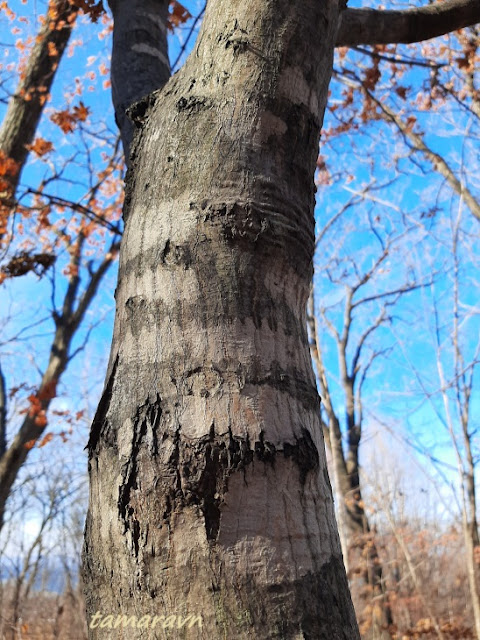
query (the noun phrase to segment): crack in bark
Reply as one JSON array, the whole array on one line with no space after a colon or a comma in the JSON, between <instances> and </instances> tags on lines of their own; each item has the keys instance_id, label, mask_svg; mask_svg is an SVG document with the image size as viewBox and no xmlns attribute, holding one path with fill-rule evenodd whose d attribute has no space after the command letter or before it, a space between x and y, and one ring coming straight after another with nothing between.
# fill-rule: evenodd
<instances>
[{"instance_id":1,"label":"crack in bark","mask_svg":"<svg viewBox=\"0 0 480 640\"><path fill-rule=\"evenodd\" d=\"M182 96L176 103L176 109L180 112L184 111L190 114L193 113L199 112L199 111L212 108L212 101L206 97L196 96L192 95L187 97Z\"/></svg>"},{"instance_id":2,"label":"crack in bark","mask_svg":"<svg viewBox=\"0 0 480 640\"><path fill-rule=\"evenodd\" d=\"M110 376L103 392L91 426L90 435L86 448L88 451L90 458L96 448L102 431L106 425L106 417L112 396L114 383L119 359L117 354Z\"/></svg>"},{"instance_id":3,"label":"crack in bark","mask_svg":"<svg viewBox=\"0 0 480 640\"><path fill-rule=\"evenodd\" d=\"M157 90L149 93L133 103L130 107L126 109L126 114L136 129L142 129L145 125L152 110L157 100L159 93L160 92Z\"/></svg>"},{"instance_id":4,"label":"crack in bark","mask_svg":"<svg viewBox=\"0 0 480 640\"><path fill-rule=\"evenodd\" d=\"M149 453L154 453L157 449L156 431L159 425L162 412L162 402L158 393L155 402L147 401L138 408L133 423L133 434L131 450L129 458L122 468L122 479L119 489L119 494L117 506L120 520L124 523L124 534L130 528L136 557L138 557L140 532L140 525L135 514L135 508L131 499L132 492L139 488L137 480L139 475L139 468L142 461L141 451L143 442L149 429L152 434L152 445Z\"/></svg>"}]
</instances>

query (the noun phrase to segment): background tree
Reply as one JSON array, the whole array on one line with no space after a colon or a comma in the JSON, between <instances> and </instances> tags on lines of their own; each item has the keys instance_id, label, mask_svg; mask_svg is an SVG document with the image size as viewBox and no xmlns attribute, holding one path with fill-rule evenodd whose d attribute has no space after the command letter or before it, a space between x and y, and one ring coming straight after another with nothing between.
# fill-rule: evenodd
<instances>
[{"instance_id":1,"label":"background tree","mask_svg":"<svg viewBox=\"0 0 480 640\"><path fill-rule=\"evenodd\" d=\"M71 361L82 348L81 343L72 348L88 309L104 276L115 259L119 248L120 231L117 221L123 194L112 191L112 186L118 181L122 167L115 136L103 135L103 142L111 145L98 160L95 170L91 165L91 154L79 148L89 135L98 139L100 131L88 122L89 110L82 101L72 107L51 111L53 126L65 136L76 135L77 148L70 157L60 156L53 162L54 145L50 140L36 135L42 113L48 104L55 74L68 43L79 10L78 3L57 0L49 2L38 32L31 40L31 49L20 41L20 79L8 103L0 134L2 189L1 211L2 219L2 264L0 268L0 282L13 283L14 279L29 274L44 278L51 286L44 289L43 323L50 322L53 329L46 365L39 365L33 380L10 381L5 365L0 370L0 530L3 524L7 500L20 471L34 445L46 431L48 409L54 398L62 375ZM24 185L19 181L30 151L44 165L46 172L37 183ZM8 400L14 392L22 391L27 407L22 410L23 420L9 411ZM83 161L87 176L86 185L74 180L72 174ZM15 341L9 331L3 331L1 360L5 358L5 349ZM30 332L39 325L35 321L19 333ZM75 191L74 201L65 196L66 184L69 191ZM11 10L6 17L13 22L17 18ZM94 19L100 15L98 11L90 14ZM7 231L8 218L12 224ZM78 93L78 82L74 94Z\"/></svg>"},{"instance_id":2,"label":"background tree","mask_svg":"<svg viewBox=\"0 0 480 640\"><path fill-rule=\"evenodd\" d=\"M435 229L436 240L444 246L450 241L449 261L443 266L451 283L450 288L431 285L424 293L423 308L433 309L433 313L416 319L417 326L425 325L423 335L431 337L427 348L431 355L429 359L434 365L428 368L413 360L399 330L396 337L401 343L404 358L413 375L412 391L422 404L427 403L436 419L438 457L456 465L457 477L452 484L455 488L453 495L458 505L458 518L463 532L465 561L472 609L475 621L476 637L480 637L480 609L478 563L478 550L480 546L478 533L477 498L478 453L477 426L474 418L475 390L478 375L480 344L478 340L478 306L472 302L472 276L478 273L478 262L473 248L478 240L478 228L469 224L468 209L460 205L458 209L452 211L450 219ZM444 433L448 438L450 452L446 454Z\"/></svg>"},{"instance_id":3,"label":"background tree","mask_svg":"<svg viewBox=\"0 0 480 640\"><path fill-rule=\"evenodd\" d=\"M340 502L337 509L341 533L344 537L342 548L354 595L358 600L358 613L365 638L369 629L373 637L390 637L386 629L393 623L382 567L368 516L368 504L361 488L360 455L364 408L363 386L378 376L378 359L385 360L393 347L385 332L394 319L396 308L406 294L416 291L428 282L417 279L414 264L409 263L408 251L412 244L421 242L424 235L415 225L402 225L401 216L383 206L381 214L372 202L361 202L370 191L367 187L363 193L352 197L343 208L324 224L321 216L322 230L317 239L317 305L313 289L310 297L308 318L313 359L317 372L322 403L322 427L332 461L333 476ZM336 351L337 365L327 369L326 362L331 362L327 352L329 345ZM359 234L365 238L363 251L354 245ZM348 212L355 207L355 220L348 218ZM334 387L340 387L339 395Z\"/></svg>"},{"instance_id":4,"label":"background tree","mask_svg":"<svg viewBox=\"0 0 480 640\"><path fill-rule=\"evenodd\" d=\"M328 283L333 269L328 257L338 249L335 266L342 285L349 286L349 269L341 267L355 262L351 254L363 255L375 263L375 250L386 219L395 220L392 227L398 230L406 224L417 230L396 256L386 256L375 292L381 295L391 273L401 273L410 264L410 277L415 277L421 263L424 283L429 268L439 276L437 286L442 291L451 289L450 277L443 272L448 269L452 244L443 238L443 257L436 227L443 224L443 216L450 220L449 211L458 197L475 216L478 188L475 173L469 170L475 164L475 142L478 131L478 119L475 114L475 65L477 48L474 44L475 27L447 38L409 47L387 46L342 48L336 57L329 110L323 137L324 145L319 164L319 185L325 197L344 204L342 210L326 202L318 217L319 228L326 231L327 239L319 238L317 253L320 260L317 297L324 295L328 309L338 309L338 299ZM342 334L343 314L333 314L325 325L320 314L318 321L325 329L318 332L326 368L321 361L317 367L324 375L319 384L325 398L324 411L338 407L337 414L353 404L338 391L338 369L327 350L329 329ZM369 416L383 389L397 388L396 403L401 395L400 388L408 388L408 381L393 381L396 366L377 368L372 377L379 382L361 401ZM418 331L422 335L421 323L410 320L402 345L409 350L410 360L423 371L428 371L428 358L413 337ZM356 320L380 351L388 348L391 360L394 343L386 331L376 337L367 333L376 319L367 313L359 313ZM387 324L403 332L410 305L402 302ZM358 221L361 201L369 208L371 238ZM355 225L342 222L353 202L355 206ZM352 175L350 159L353 152L359 166L358 175ZM348 538L348 521L340 510L339 523ZM410 408L404 408L398 423L406 426ZM427 318L430 308L413 295L413 306L421 304ZM475 261L466 259L465 274L476 269ZM369 512L371 506L362 495L361 506ZM376 408L384 417L388 423L385 406ZM382 145L383 155L374 156L378 145ZM359 599L357 612L365 608ZM344 436L343 445L349 449L348 439ZM410 185L406 192L404 186L408 178ZM356 273L363 273L356 265Z\"/></svg>"},{"instance_id":5,"label":"background tree","mask_svg":"<svg viewBox=\"0 0 480 640\"><path fill-rule=\"evenodd\" d=\"M9 215L14 209L14 200L18 184L43 111L48 99L59 64L67 46L78 11L76 3L65 0L55 0L50 2L44 19L19 80L18 84L8 103L8 107L0 129L0 162L9 168L2 173L2 198L0 212L0 239L6 234ZM37 141L36 151L45 151ZM12 18L14 13L10 10Z\"/></svg>"}]
</instances>

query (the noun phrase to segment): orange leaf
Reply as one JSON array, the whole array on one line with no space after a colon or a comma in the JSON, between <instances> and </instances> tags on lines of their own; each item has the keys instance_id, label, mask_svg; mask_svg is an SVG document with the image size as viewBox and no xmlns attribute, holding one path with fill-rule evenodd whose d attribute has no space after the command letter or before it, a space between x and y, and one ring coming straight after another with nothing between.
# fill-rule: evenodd
<instances>
[{"instance_id":1,"label":"orange leaf","mask_svg":"<svg viewBox=\"0 0 480 640\"><path fill-rule=\"evenodd\" d=\"M38 136L32 145L26 145L29 150L34 152L37 156L41 157L46 154L53 150L53 146L52 142L46 140Z\"/></svg>"},{"instance_id":2,"label":"orange leaf","mask_svg":"<svg viewBox=\"0 0 480 640\"><path fill-rule=\"evenodd\" d=\"M44 410L41 410L37 416L35 418L34 422L36 426L40 428L44 428L48 423Z\"/></svg>"},{"instance_id":3,"label":"orange leaf","mask_svg":"<svg viewBox=\"0 0 480 640\"><path fill-rule=\"evenodd\" d=\"M89 16L92 22L96 22L99 18L104 12L102 0L97 1L93 0L70 0L71 3L81 9L85 14Z\"/></svg>"},{"instance_id":4,"label":"orange leaf","mask_svg":"<svg viewBox=\"0 0 480 640\"><path fill-rule=\"evenodd\" d=\"M51 433L47 433L42 439L38 445L39 448L43 447L51 441L53 437L53 433L49 432Z\"/></svg>"},{"instance_id":5,"label":"orange leaf","mask_svg":"<svg viewBox=\"0 0 480 640\"><path fill-rule=\"evenodd\" d=\"M56 388L57 380L53 379L42 387L38 394L38 400L50 400L56 397Z\"/></svg>"},{"instance_id":6,"label":"orange leaf","mask_svg":"<svg viewBox=\"0 0 480 640\"><path fill-rule=\"evenodd\" d=\"M90 112L90 110L85 106L83 102L79 102L79 106L75 106L73 109L73 116L78 120L82 121L82 122L86 120Z\"/></svg>"},{"instance_id":7,"label":"orange leaf","mask_svg":"<svg viewBox=\"0 0 480 640\"><path fill-rule=\"evenodd\" d=\"M19 166L12 158L7 157L5 153L0 150L0 176L11 175L9 176L14 176L18 170Z\"/></svg>"},{"instance_id":8,"label":"orange leaf","mask_svg":"<svg viewBox=\"0 0 480 640\"><path fill-rule=\"evenodd\" d=\"M170 11L168 18L168 27L170 31L172 31L181 24L185 23L188 19L192 17L188 10L181 4L176 0L171 0L170 5Z\"/></svg>"},{"instance_id":9,"label":"orange leaf","mask_svg":"<svg viewBox=\"0 0 480 640\"><path fill-rule=\"evenodd\" d=\"M74 123L75 121L70 112L66 109L67 110L58 111L51 116L51 120L61 128L64 133L68 133L74 131Z\"/></svg>"}]
</instances>

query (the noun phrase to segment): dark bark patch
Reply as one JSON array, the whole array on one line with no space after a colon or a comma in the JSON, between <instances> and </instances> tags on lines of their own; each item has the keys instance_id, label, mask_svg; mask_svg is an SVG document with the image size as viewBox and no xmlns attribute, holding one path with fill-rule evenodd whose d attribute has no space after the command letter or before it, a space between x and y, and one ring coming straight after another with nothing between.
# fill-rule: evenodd
<instances>
[{"instance_id":1,"label":"dark bark patch","mask_svg":"<svg viewBox=\"0 0 480 640\"><path fill-rule=\"evenodd\" d=\"M160 91L157 90L146 95L132 104L126 111L128 117L136 128L142 129L147 121L149 115L157 100Z\"/></svg>"},{"instance_id":2,"label":"dark bark patch","mask_svg":"<svg viewBox=\"0 0 480 640\"><path fill-rule=\"evenodd\" d=\"M275 461L276 449L274 445L270 442L265 440L264 432L260 432L260 440L255 443L255 454L258 460L262 461L262 462L271 464L273 466Z\"/></svg>"},{"instance_id":3,"label":"dark bark patch","mask_svg":"<svg viewBox=\"0 0 480 640\"><path fill-rule=\"evenodd\" d=\"M282 393L287 393L292 397L300 401L305 408L313 411L318 412L320 408L320 400L317 389L310 381L304 377L300 371L295 368L285 370L277 361L273 361L270 365L269 370L265 371L265 366L261 363L258 364L258 373L254 368L243 373L245 384L250 384L254 386L260 386L267 385L279 390Z\"/></svg>"},{"instance_id":4,"label":"dark bark patch","mask_svg":"<svg viewBox=\"0 0 480 640\"><path fill-rule=\"evenodd\" d=\"M355 640L359 637L351 604L345 572L341 559L333 556L330 561L324 564L316 574L310 573L296 581L293 585L297 599L298 611L302 612L300 624L305 640ZM284 637L289 638L295 637L290 633Z\"/></svg>"},{"instance_id":5,"label":"dark bark patch","mask_svg":"<svg viewBox=\"0 0 480 640\"><path fill-rule=\"evenodd\" d=\"M117 354L110 376L103 392L92 423L91 427L89 440L87 446L90 458L97 446L102 430L106 425L106 416L110 405L118 362L118 356Z\"/></svg>"},{"instance_id":6,"label":"dark bark patch","mask_svg":"<svg viewBox=\"0 0 480 640\"><path fill-rule=\"evenodd\" d=\"M309 432L303 428L302 431L302 437L296 439L296 444L293 445L285 441L283 445L284 456L287 458L292 458L297 463L300 473L301 482L304 484L308 473L312 471L318 471L319 467L319 456L317 448Z\"/></svg>"},{"instance_id":7,"label":"dark bark patch","mask_svg":"<svg viewBox=\"0 0 480 640\"><path fill-rule=\"evenodd\" d=\"M231 432L221 438L215 435L215 429L212 423L210 434L194 443L188 443L179 439L176 442L176 451L170 462L178 464L177 488L171 487L170 494L175 493L170 502L171 509L194 504L199 506L204 515L207 540L215 540L219 532L223 496L227 490L229 476L236 471L243 468L253 460L253 454L248 439L235 438Z\"/></svg>"},{"instance_id":8,"label":"dark bark patch","mask_svg":"<svg viewBox=\"0 0 480 640\"><path fill-rule=\"evenodd\" d=\"M155 488L149 496L149 510L159 513L161 520L157 526L160 530L165 525L170 526L173 514L179 514L186 507L197 506L204 518L206 538L213 543L217 538L221 522L223 500L228 491L228 483L231 476L256 461L274 467L277 456L282 454L271 441L266 440L263 431L253 447L248 438L234 437L231 431L221 437L215 433L215 425L212 424L209 435L193 441L182 438L180 428L173 436L165 433L158 451L172 449L167 459L155 461L144 451L142 475L144 484L152 485L152 478L147 477L149 472L153 474ZM319 470L319 457L318 452L309 433L305 429L294 444L283 443L283 457L295 459L303 483L310 471ZM131 490L136 488L136 468L130 467L126 472L121 506L125 517L134 517L126 511ZM144 437L139 433L138 442ZM151 468L145 475L146 467Z\"/></svg>"},{"instance_id":9,"label":"dark bark patch","mask_svg":"<svg viewBox=\"0 0 480 640\"><path fill-rule=\"evenodd\" d=\"M167 239L163 247L159 252L158 258L150 263L152 270L156 271L158 268L158 264L162 264L165 268L183 267L183 269L188 270L191 265L193 260L191 247L187 244L180 244L180 245L172 243L170 239Z\"/></svg>"},{"instance_id":10,"label":"dark bark patch","mask_svg":"<svg viewBox=\"0 0 480 640\"><path fill-rule=\"evenodd\" d=\"M340 557L332 556L330 560L319 567L318 571L309 572L295 580L259 586L254 575L247 575L242 581L241 587L236 587L243 595L241 607L246 615L239 616L237 607L226 605L225 614L228 624L226 631L228 637L247 637L247 633L257 638L272 640L294 640L301 637L305 640L360 640L342 561ZM230 585L221 584L219 590L229 591ZM229 602L226 597L223 602Z\"/></svg>"},{"instance_id":11,"label":"dark bark patch","mask_svg":"<svg viewBox=\"0 0 480 640\"><path fill-rule=\"evenodd\" d=\"M134 508L131 499L132 492L138 488L137 477L139 472L142 444L148 431L155 432L160 420L162 409L161 399L158 395L154 402L148 401L138 408L133 421L132 446L129 458L122 468L122 481L119 488L119 494L117 506L119 516L124 525L125 532L130 528L134 545L135 555L138 555L140 531ZM156 436L151 439L156 441Z\"/></svg>"},{"instance_id":12,"label":"dark bark patch","mask_svg":"<svg viewBox=\"0 0 480 640\"><path fill-rule=\"evenodd\" d=\"M193 96L186 97L182 96L177 102L175 106L178 112L185 112L188 114L196 113L203 110L210 109L212 106L212 101L205 97Z\"/></svg>"}]
</instances>

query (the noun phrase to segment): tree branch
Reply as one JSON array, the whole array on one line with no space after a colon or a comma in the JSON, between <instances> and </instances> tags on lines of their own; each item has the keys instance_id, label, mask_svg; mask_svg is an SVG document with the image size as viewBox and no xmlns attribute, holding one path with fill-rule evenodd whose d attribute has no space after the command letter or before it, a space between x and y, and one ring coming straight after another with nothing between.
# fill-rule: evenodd
<instances>
[{"instance_id":1,"label":"tree branch","mask_svg":"<svg viewBox=\"0 0 480 640\"><path fill-rule=\"evenodd\" d=\"M43 375L38 391L35 395L41 404L42 411L45 415L55 394L55 389L70 360L69 352L74 335L85 316L89 305L95 294L103 277L112 263L119 248L119 242L114 241L97 270L90 274L90 279L82 294L78 296L79 276L73 275L64 298L61 314L57 314L55 318L56 328L55 335L50 350L49 362L46 370ZM38 439L43 433L47 425L46 420L39 420L38 414L29 410L20 428L0 460L0 530L2 529L7 501L14 483L22 466L27 458L30 450L29 443ZM74 254L70 263L74 266L79 264L79 254ZM74 307L76 299L78 301L76 309Z\"/></svg>"},{"instance_id":2,"label":"tree branch","mask_svg":"<svg viewBox=\"0 0 480 640\"><path fill-rule=\"evenodd\" d=\"M5 452L6 448L6 426L7 404L6 387L5 378L0 365L0 459Z\"/></svg>"},{"instance_id":3,"label":"tree branch","mask_svg":"<svg viewBox=\"0 0 480 640\"><path fill-rule=\"evenodd\" d=\"M413 8L401 11L396 10L348 9L342 13L336 46L352 46L364 44L412 43L430 39L480 22L480 2L476 0L445 0L419 8Z\"/></svg>"},{"instance_id":4,"label":"tree branch","mask_svg":"<svg viewBox=\"0 0 480 640\"><path fill-rule=\"evenodd\" d=\"M58 66L68 43L79 8L67 0L56 0L50 7L42 27L30 52L25 70L20 76L20 81L13 95L9 101L8 108L0 130L0 150L7 158L11 158L17 165L17 170L9 179L9 187L5 199L6 205L0 227L0 240L4 234L23 167L29 154L28 146L32 143L45 105L53 83Z\"/></svg>"},{"instance_id":5,"label":"tree branch","mask_svg":"<svg viewBox=\"0 0 480 640\"><path fill-rule=\"evenodd\" d=\"M112 95L115 111L115 118L121 134L127 165L133 134L133 126L125 112L135 102L150 93L163 87L170 77L170 66L168 56L167 32L168 0L108 0L114 20L113 45L111 67Z\"/></svg>"}]
</instances>

